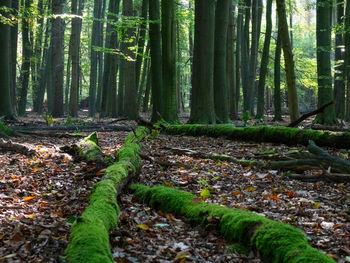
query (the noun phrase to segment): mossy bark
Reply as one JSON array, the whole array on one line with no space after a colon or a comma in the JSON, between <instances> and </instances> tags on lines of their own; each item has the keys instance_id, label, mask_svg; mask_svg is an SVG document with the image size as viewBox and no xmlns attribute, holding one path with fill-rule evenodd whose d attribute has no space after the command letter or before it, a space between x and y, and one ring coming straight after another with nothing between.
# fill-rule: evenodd
<instances>
[{"instance_id":1,"label":"mossy bark","mask_svg":"<svg viewBox=\"0 0 350 263\"><path fill-rule=\"evenodd\" d=\"M0 120L0 138L4 138L4 137L6 138L12 136L14 136L15 135L15 131L14 131L8 127L2 122Z\"/></svg>"},{"instance_id":2,"label":"mossy bark","mask_svg":"<svg viewBox=\"0 0 350 263\"><path fill-rule=\"evenodd\" d=\"M109 231L116 227L118 222L118 217L120 210L116 198L123 188L128 182L131 176L138 174L140 169L141 164L139 155L140 149L139 143L148 133L147 128L141 127L131 134L125 139L125 145L119 151L117 157L117 162L107 168L106 173L102 181L94 184L90 199L90 203L83 213L73 224L68 246L65 252L69 263L105 263L114 262L110 248L109 239Z\"/></svg>"},{"instance_id":3,"label":"mossy bark","mask_svg":"<svg viewBox=\"0 0 350 263\"><path fill-rule=\"evenodd\" d=\"M189 193L166 187L155 187L151 188L143 185L133 185L129 188L135 190L135 195L139 202L146 203L155 208L163 211L186 216L191 222L199 224L205 224L208 217L220 217L220 222L218 226L222 234L231 241L237 242L248 250L253 249L258 251L264 263L265 262L311 262L319 263L326 262L334 262L331 258L323 254L310 246L307 241L305 234L295 227L268 219L249 211L229 208L222 206L201 202L193 202L195 196Z\"/></svg>"},{"instance_id":4,"label":"mossy bark","mask_svg":"<svg viewBox=\"0 0 350 263\"><path fill-rule=\"evenodd\" d=\"M289 145L298 145L296 144L308 145L310 139L320 146L326 146L338 148L350 148L350 132L336 132L312 130L283 127L269 127L265 126L257 127L253 127L237 128L231 125L197 125L171 125L164 127L163 132L173 135L207 136L214 137L218 137L223 136L231 139L248 141L267 142L281 143Z\"/></svg>"}]
</instances>

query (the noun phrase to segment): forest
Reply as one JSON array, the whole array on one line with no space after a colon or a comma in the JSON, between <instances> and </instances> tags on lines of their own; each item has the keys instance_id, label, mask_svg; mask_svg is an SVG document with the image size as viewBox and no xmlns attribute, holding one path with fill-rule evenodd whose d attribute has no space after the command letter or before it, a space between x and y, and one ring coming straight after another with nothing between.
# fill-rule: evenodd
<instances>
[{"instance_id":1,"label":"forest","mask_svg":"<svg viewBox=\"0 0 350 263\"><path fill-rule=\"evenodd\" d=\"M303 262L307 263L350 262L350 0L34 0L0 0L0 262L120 263L155 262Z\"/></svg>"}]
</instances>

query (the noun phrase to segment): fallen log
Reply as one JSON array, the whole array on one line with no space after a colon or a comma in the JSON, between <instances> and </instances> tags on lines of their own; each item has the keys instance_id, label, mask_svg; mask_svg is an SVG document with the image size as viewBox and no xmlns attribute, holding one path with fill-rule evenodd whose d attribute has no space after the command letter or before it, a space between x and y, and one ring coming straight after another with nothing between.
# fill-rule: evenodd
<instances>
[{"instance_id":1,"label":"fallen log","mask_svg":"<svg viewBox=\"0 0 350 263\"><path fill-rule=\"evenodd\" d=\"M31 149L24 145L16 143L11 142L13 141L7 140L9 141L0 140L0 150L3 151L7 152L7 151L11 152L18 153L29 156L31 156L35 154L35 150Z\"/></svg>"},{"instance_id":2,"label":"fallen log","mask_svg":"<svg viewBox=\"0 0 350 263\"><path fill-rule=\"evenodd\" d=\"M0 137L5 138L7 138L13 136L20 135L17 133L12 129L7 126L1 121L0 122Z\"/></svg>"},{"instance_id":3,"label":"fallen log","mask_svg":"<svg viewBox=\"0 0 350 263\"><path fill-rule=\"evenodd\" d=\"M76 126L11 126L11 128L15 131L23 132L27 131L27 133L30 131L43 132L41 131L62 132L71 132L78 131L85 132L98 131L103 132L122 131L126 131L130 132L132 130L131 128L127 126L111 125L88 125L90 126L83 125L80 125Z\"/></svg>"},{"instance_id":4,"label":"fallen log","mask_svg":"<svg viewBox=\"0 0 350 263\"><path fill-rule=\"evenodd\" d=\"M325 131L312 130L284 127L270 127L266 126L238 128L232 125L195 125L188 124L184 125L167 125L162 127L162 132L167 134L174 135L204 136L215 137L224 137L235 140L263 142L282 143L289 145L298 145L296 144L308 145L309 140L313 140L318 146L326 146L338 148L350 148L350 132L340 133Z\"/></svg>"},{"instance_id":5,"label":"fallen log","mask_svg":"<svg viewBox=\"0 0 350 263\"><path fill-rule=\"evenodd\" d=\"M212 153L208 153L200 152L189 149L174 148L170 148L164 147L163 149L169 150L170 151L176 154L189 156L194 157L198 157L204 159L208 159L224 161L232 162L241 165L245 167L250 166L256 166L260 167L265 166L263 162L253 160L249 160L237 159L231 156L225 155L221 155Z\"/></svg>"},{"instance_id":6,"label":"fallen log","mask_svg":"<svg viewBox=\"0 0 350 263\"><path fill-rule=\"evenodd\" d=\"M142 185L131 185L129 189L133 190L138 202L148 204L156 209L169 213L175 213L179 215L186 216L190 222L198 224L205 224L209 222L208 218L219 218L218 223L218 228L223 235L231 241L237 242L248 251L257 251L261 257L263 262L280 262L295 263L293 262L323 263L334 262L331 258L319 251L309 245L305 234L297 228L290 225L271 220L250 211L235 209L208 203L195 201L197 197L187 192L186 192L167 187L150 187Z\"/></svg>"},{"instance_id":7,"label":"fallen log","mask_svg":"<svg viewBox=\"0 0 350 263\"><path fill-rule=\"evenodd\" d=\"M88 136L82 139L77 143L72 145L66 146L61 147L60 149L65 152L71 155L72 155L75 160L85 160L91 162L93 161L102 162L104 158L104 156L101 149L98 144L98 136L97 132L93 132Z\"/></svg>"},{"instance_id":8,"label":"fallen log","mask_svg":"<svg viewBox=\"0 0 350 263\"><path fill-rule=\"evenodd\" d=\"M94 263L99 262L110 263L114 262L110 247L109 238L109 232L117 226L120 210L117 201L117 197L134 176L135 177L139 174L141 166L139 154L140 150L140 141L145 137L148 132L145 128L141 127L136 130L136 136L132 133L126 138L124 146L118 151L117 158L117 162L107 168L104 178L93 186L92 194L90 198L90 203L81 216L73 223L68 245L65 251L68 263Z\"/></svg>"},{"instance_id":9,"label":"fallen log","mask_svg":"<svg viewBox=\"0 0 350 263\"><path fill-rule=\"evenodd\" d=\"M286 125L286 127L295 127L303 121L310 117L322 112L329 106L335 103L332 101L328 103L313 111L305 114L301 116L301 117L294 121Z\"/></svg>"}]
</instances>

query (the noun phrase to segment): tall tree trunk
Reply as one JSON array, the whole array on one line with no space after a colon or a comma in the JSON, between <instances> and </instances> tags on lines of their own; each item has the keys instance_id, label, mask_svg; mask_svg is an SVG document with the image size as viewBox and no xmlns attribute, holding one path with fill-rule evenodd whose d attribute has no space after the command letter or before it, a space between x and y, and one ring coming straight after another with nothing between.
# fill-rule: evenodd
<instances>
[{"instance_id":1,"label":"tall tree trunk","mask_svg":"<svg viewBox=\"0 0 350 263\"><path fill-rule=\"evenodd\" d=\"M193 85L190 123L205 123L207 124L216 122L214 103L213 78L214 51L215 11L215 0L208 0L204 1L200 0L195 0L195 30L194 53L194 60Z\"/></svg>"},{"instance_id":2,"label":"tall tree trunk","mask_svg":"<svg viewBox=\"0 0 350 263\"><path fill-rule=\"evenodd\" d=\"M30 18L29 19L30 14L29 14L32 3L32 0L25 0L25 15L22 21L22 55L21 78L21 87L19 97L18 113L20 116L24 116L26 112L27 97L28 91L30 72L31 59L32 53L31 40L29 34L30 26L29 22Z\"/></svg>"},{"instance_id":3,"label":"tall tree trunk","mask_svg":"<svg viewBox=\"0 0 350 263\"><path fill-rule=\"evenodd\" d=\"M346 119L350 121L350 0L347 0L346 3L345 23L345 27L346 29L344 34L345 54L345 64L346 84L347 97L346 100Z\"/></svg>"},{"instance_id":4,"label":"tall tree trunk","mask_svg":"<svg viewBox=\"0 0 350 263\"><path fill-rule=\"evenodd\" d=\"M281 96L280 83L280 79L281 59L281 54L282 48L281 37L278 28L278 23L277 25L277 36L275 53L274 74L274 111L275 109L274 117L274 121L282 121Z\"/></svg>"},{"instance_id":5,"label":"tall tree trunk","mask_svg":"<svg viewBox=\"0 0 350 263\"><path fill-rule=\"evenodd\" d=\"M235 53L236 61L236 73L235 71L236 79L236 100L235 102L237 110L237 116L238 114L238 107L240 98L241 86L241 70L242 66L241 61L241 54L243 26L243 11L242 6L238 6L237 19L237 24L236 45L236 55Z\"/></svg>"},{"instance_id":6,"label":"tall tree trunk","mask_svg":"<svg viewBox=\"0 0 350 263\"><path fill-rule=\"evenodd\" d=\"M162 0L162 43L162 47L163 89L163 99L164 101L162 109L161 114L165 121L172 123L178 122L177 110L176 77L176 36L175 13L175 0Z\"/></svg>"},{"instance_id":7,"label":"tall tree trunk","mask_svg":"<svg viewBox=\"0 0 350 263\"><path fill-rule=\"evenodd\" d=\"M234 15L236 7L232 0L230 0L229 16L227 36L226 50L227 54L226 59L226 80L227 84L228 94L229 114L231 119L236 119L238 114L236 100L236 66L235 55L234 50L236 41L235 40L235 20Z\"/></svg>"},{"instance_id":8,"label":"tall tree trunk","mask_svg":"<svg viewBox=\"0 0 350 263\"><path fill-rule=\"evenodd\" d=\"M288 26L286 17L285 0L278 0L277 3L278 22L279 28L279 34L281 35L282 47L284 55L285 65L285 69L287 81L288 95L288 100L289 114L292 122L293 121L297 120L299 117L298 99L297 95L295 75L294 62L291 44L288 30Z\"/></svg>"},{"instance_id":9,"label":"tall tree trunk","mask_svg":"<svg viewBox=\"0 0 350 263\"><path fill-rule=\"evenodd\" d=\"M91 44L91 60L90 75L89 98L89 116L92 117L95 115L96 109L96 89L97 85L98 67L97 68L98 62L98 52L96 49L99 45L99 39L100 21L99 21L102 9L102 0L94 0L94 10L93 15L94 17L92 29Z\"/></svg>"},{"instance_id":10,"label":"tall tree trunk","mask_svg":"<svg viewBox=\"0 0 350 263\"><path fill-rule=\"evenodd\" d=\"M11 26L10 33L11 40L10 47L10 52L11 56L10 58L11 70L10 74L11 82L11 87L10 91L11 95L11 101L13 113L17 113L17 97L16 93L17 85L16 83L17 79L16 80L17 74L17 59L18 37L18 23L16 23ZM18 15L19 5L19 4L18 0L11 0L13 13L16 17Z\"/></svg>"},{"instance_id":11,"label":"tall tree trunk","mask_svg":"<svg viewBox=\"0 0 350 263\"><path fill-rule=\"evenodd\" d=\"M124 101L125 81L125 60L123 56L121 56L123 55L119 56L119 74L118 93L118 115L120 116L124 116L125 114L124 105ZM125 52L125 45L124 41L121 41L119 50L124 54Z\"/></svg>"},{"instance_id":12,"label":"tall tree trunk","mask_svg":"<svg viewBox=\"0 0 350 263\"><path fill-rule=\"evenodd\" d=\"M145 85L146 79L148 75L149 71L149 67L150 59L148 58L149 54L149 52L150 46L148 41L145 53L145 57L143 60L142 74L138 91L138 99L137 104L140 109L142 105L141 104L142 98L145 94Z\"/></svg>"},{"instance_id":13,"label":"tall tree trunk","mask_svg":"<svg viewBox=\"0 0 350 263\"><path fill-rule=\"evenodd\" d=\"M232 5L232 1L228 0L218 0L216 7L215 20L214 55L214 95L215 111L218 123L226 123L230 122L229 113L228 100L227 77L227 67L226 63L227 55L227 36L229 17L230 5Z\"/></svg>"},{"instance_id":14,"label":"tall tree trunk","mask_svg":"<svg viewBox=\"0 0 350 263\"><path fill-rule=\"evenodd\" d=\"M249 44L250 43L249 38L250 21L251 13L251 0L245 0L245 6L244 4L242 8L244 11L244 24L241 39L241 74L243 90L243 112L250 111L250 89L253 88L248 85L250 85L249 80Z\"/></svg>"},{"instance_id":15,"label":"tall tree trunk","mask_svg":"<svg viewBox=\"0 0 350 263\"><path fill-rule=\"evenodd\" d=\"M149 0L142 0L142 8L141 15L142 21L139 29L138 40L137 56L136 63L136 84L138 90L140 86L140 84L141 66L142 66L145 44L145 40L147 24L147 15Z\"/></svg>"},{"instance_id":16,"label":"tall tree trunk","mask_svg":"<svg viewBox=\"0 0 350 263\"><path fill-rule=\"evenodd\" d=\"M125 98L124 103L125 113L127 117L131 120L135 120L138 118L137 95L136 70L135 56L133 51L130 49L134 46L135 32L132 26L128 26L126 32L126 37L127 37L125 45L125 53L128 58L125 62ZM133 15L133 0L123 0L123 16L130 19ZM129 23L131 22L129 19Z\"/></svg>"},{"instance_id":17,"label":"tall tree trunk","mask_svg":"<svg viewBox=\"0 0 350 263\"><path fill-rule=\"evenodd\" d=\"M74 117L78 117L78 102L79 94L78 96L79 86L79 79L80 65L79 61L80 45L81 31L82 17L77 17L82 15L84 0L72 0L72 4L71 9L72 15L77 15L72 18L71 44L71 51L72 73L70 94L69 107L69 112L70 116ZM79 4L79 11L78 8L78 2Z\"/></svg>"},{"instance_id":18,"label":"tall tree trunk","mask_svg":"<svg viewBox=\"0 0 350 263\"><path fill-rule=\"evenodd\" d=\"M331 69L331 62L330 58L331 52L331 16L332 4L331 0L317 0L317 13L316 26L317 48L317 64L318 86L318 108L329 102L333 100L332 82ZM330 125L336 123L335 106L331 105L322 112L317 115L316 120L318 123Z\"/></svg>"},{"instance_id":19,"label":"tall tree trunk","mask_svg":"<svg viewBox=\"0 0 350 263\"><path fill-rule=\"evenodd\" d=\"M343 119L345 116L345 85L344 62L344 56L342 50L344 44L342 32L336 31L335 48L335 63L334 86L334 94L335 106L336 116ZM336 7L337 25L344 25L344 0L336 0Z\"/></svg>"},{"instance_id":20,"label":"tall tree trunk","mask_svg":"<svg viewBox=\"0 0 350 263\"><path fill-rule=\"evenodd\" d=\"M162 73L162 60L161 39L160 22L159 24L160 17L159 0L154 0L149 2L149 18L152 22L149 26L150 47L152 75L152 99L153 103L152 114L152 122L157 122L160 118L159 113L161 112L162 106L162 97L163 91L162 84L163 86Z\"/></svg>"},{"instance_id":21,"label":"tall tree trunk","mask_svg":"<svg viewBox=\"0 0 350 263\"><path fill-rule=\"evenodd\" d=\"M52 21L52 31L51 35L52 53L52 60L51 58L52 66L52 84L54 97L54 101L53 105L52 112L53 117L61 117L64 115L63 94L63 78L64 68L63 45L64 27L63 22L60 16L55 16ZM64 0L52 0L52 10L54 15L62 14Z\"/></svg>"},{"instance_id":22,"label":"tall tree trunk","mask_svg":"<svg viewBox=\"0 0 350 263\"><path fill-rule=\"evenodd\" d=\"M265 103L264 97L266 78L268 68L269 56L270 46L270 42L272 31L272 0L267 0L266 13L266 28L264 44L263 52L261 60L260 71L258 90L258 100L257 113L256 118L259 119L264 117L264 101Z\"/></svg>"},{"instance_id":23,"label":"tall tree trunk","mask_svg":"<svg viewBox=\"0 0 350 263\"><path fill-rule=\"evenodd\" d=\"M189 48L190 66L190 98L189 105L191 108L192 99L193 81L193 52L194 48L193 41L193 20L191 16L190 20L189 27L188 33L189 31ZM191 0L189 0L189 6L190 12L192 9Z\"/></svg>"},{"instance_id":24,"label":"tall tree trunk","mask_svg":"<svg viewBox=\"0 0 350 263\"><path fill-rule=\"evenodd\" d=\"M148 110L149 98L151 87L151 79L152 77L151 72L151 68L150 66L148 71L146 85L144 100L143 98L143 103L142 112L147 112Z\"/></svg>"},{"instance_id":25,"label":"tall tree trunk","mask_svg":"<svg viewBox=\"0 0 350 263\"><path fill-rule=\"evenodd\" d=\"M11 37L10 32L10 26L7 24L0 23L0 81L1 85L0 86L0 117L4 116L8 118L12 118L13 114L11 102L11 77L10 50ZM3 0L2 3L3 7L11 8L11 0ZM7 17L7 13L0 8L0 15Z\"/></svg>"}]
</instances>

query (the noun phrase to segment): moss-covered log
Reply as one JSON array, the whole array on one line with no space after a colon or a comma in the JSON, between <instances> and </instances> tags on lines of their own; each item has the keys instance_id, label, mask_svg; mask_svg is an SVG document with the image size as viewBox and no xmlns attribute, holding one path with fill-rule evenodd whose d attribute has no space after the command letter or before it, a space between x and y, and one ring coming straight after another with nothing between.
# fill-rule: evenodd
<instances>
[{"instance_id":1,"label":"moss-covered log","mask_svg":"<svg viewBox=\"0 0 350 263\"><path fill-rule=\"evenodd\" d=\"M208 217L220 217L219 227L222 234L228 239L234 242L238 242L241 246L258 251L261 257L264 262L275 263L283 262L288 263L300 262L319 263L334 262L331 258L315 249L308 244L305 234L295 227L285 224L267 219L250 211L227 208L227 207L201 202L193 202L195 196L187 192L177 190L167 187L155 187L151 188L143 185L132 185L130 188L134 190L138 201L147 203L152 206L165 212L169 212L184 215L192 222L200 224L205 223Z\"/></svg>"},{"instance_id":2,"label":"moss-covered log","mask_svg":"<svg viewBox=\"0 0 350 263\"><path fill-rule=\"evenodd\" d=\"M140 149L139 143L148 133L147 129L141 127L136 130L136 134L132 133L126 138L124 146L119 151L117 155L117 162L107 168L106 173L102 181L94 184L92 194L90 198L90 204L83 213L72 226L72 230L69 239L69 243L65 252L69 263L105 263L114 262L110 248L109 239L109 231L116 227L118 222L118 217L120 210L116 198L123 187L127 184L131 177L137 175L139 172L141 164L139 155Z\"/></svg>"},{"instance_id":3,"label":"moss-covered log","mask_svg":"<svg viewBox=\"0 0 350 263\"><path fill-rule=\"evenodd\" d=\"M312 130L283 127L269 127L265 126L257 127L251 127L237 128L232 125L191 125L172 125L164 126L162 131L168 134L175 135L205 136L218 137L223 136L232 139L249 141L266 142L283 143L289 145L295 145L297 144L308 145L309 140L313 140L318 146L326 146L338 148L350 148L350 132L336 132Z\"/></svg>"},{"instance_id":4,"label":"moss-covered log","mask_svg":"<svg viewBox=\"0 0 350 263\"><path fill-rule=\"evenodd\" d=\"M61 147L61 150L72 155L76 160L97 161L102 161L103 159L103 154L101 149L98 144L98 136L97 132L94 132L82 139L77 143L73 145Z\"/></svg>"}]
</instances>

